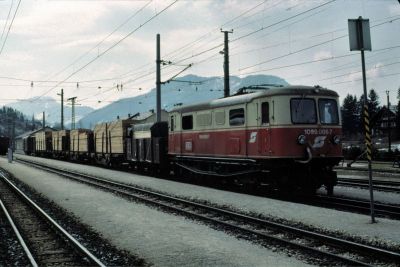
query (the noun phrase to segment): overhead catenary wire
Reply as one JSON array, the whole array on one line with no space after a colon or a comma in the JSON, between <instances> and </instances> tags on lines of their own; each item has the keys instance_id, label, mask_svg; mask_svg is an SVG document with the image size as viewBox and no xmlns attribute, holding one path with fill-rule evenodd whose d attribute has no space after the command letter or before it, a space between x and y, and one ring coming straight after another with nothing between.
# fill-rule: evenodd
<instances>
[{"instance_id":1,"label":"overhead catenary wire","mask_svg":"<svg viewBox=\"0 0 400 267\"><path fill-rule=\"evenodd\" d=\"M225 26L237 20L263 4L269 1L270 0L265 0L261 2L260 2L241 13L237 16L231 19L224 23L220 26L213 29L213 30L209 31L205 34L204 34L192 41L182 46L171 51L164 55L162 56L165 58L169 57L172 60L174 60L173 55L177 53L181 54L178 56L182 57L182 53L184 50L189 48L193 46L197 43L204 39L208 36L213 32L219 31L220 28ZM139 67L124 73L124 74L116 76L112 78L107 79L107 80L112 80L116 78L122 78L131 74L134 72L143 72L140 70L148 66L151 66L152 63L149 62ZM219 36L212 40L214 41L220 38ZM106 79L102 79L102 80L106 80Z\"/></svg>"},{"instance_id":2,"label":"overhead catenary wire","mask_svg":"<svg viewBox=\"0 0 400 267\"><path fill-rule=\"evenodd\" d=\"M5 31L6 28L8 24L9 19L11 12L13 6L14 0L12 0L10 6L6 20L4 25L0 39L0 43L3 38Z\"/></svg>"},{"instance_id":3,"label":"overhead catenary wire","mask_svg":"<svg viewBox=\"0 0 400 267\"><path fill-rule=\"evenodd\" d=\"M144 5L130 16L122 23L99 42L94 46L82 54L78 57L71 63L55 74L50 76L51 77L47 79L50 79L57 76L65 71L78 62L87 55L102 44L103 43L111 36L120 29L124 26L141 12L149 5L150 5L153 0L150 0Z\"/></svg>"},{"instance_id":4,"label":"overhead catenary wire","mask_svg":"<svg viewBox=\"0 0 400 267\"><path fill-rule=\"evenodd\" d=\"M61 84L77 73L81 71L107 53L122 42L127 38L140 29L148 23L157 17L164 12L169 8L175 4L179 0L176 0L170 4L154 15L152 16L143 23L141 24L122 38L114 44L105 50L96 57L91 60L87 63L73 72L64 79L48 90L36 98L37 99L41 98L42 97L50 92L56 88Z\"/></svg>"},{"instance_id":5,"label":"overhead catenary wire","mask_svg":"<svg viewBox=\"0 0 400 267\"><path fill-rule=\"evenodd\" d=\"M309 9L305 11L303 11L287 18L280 20L274 23L267 25L269 26L264 26L259 29L256 30L241 36L231 40L231 43L235 42L244 38L246 38L257 33L272 27L277 25L286 21L288 21L294 18L305 14L322 7L332 3L336 1L337 0L331 0L315 7Z\"/></svg>"},{"instance_id":6,"label":"overhead catenary wire","mask_svg":"<svg viewBox=\"0 0 400 267\"><path fill-rule=\"evenodd\" d=\"M369 61L374 57L377 55L381 54L383 52L391 50L400 48L399 44L398 46L393 46L384 48L376 49L370 52L372 53L376 53L376 55L371 55L368 59ZM307 78L309 78L313 76L319 76L324 73L328 73L326 71L322 71L319 73L315 73L315 72L305 75L293 77L287 77L288 80L293 79L297 80ZM270 70L279 69L282 67L294 67L296 66L291 66L287 65L289 66L278 66L275 68L270 68ZM335 56L333 57L325 59L328 60L333 60L338 57L341 57L339 56ZM357 64L359 64L358 60L351 62L352 65ZM353 56L357 56L357 54L346 54L350 57ZM370 63L368 64L374 64L379 63L381 62L368 62ZM308 62L302 62L300 63L307 64L311 64L315 62L306 63ZM386 65L388 66L395 65L390 63ZM347 62L346 64L342 64L342 66L349 65ZM328 79L324 79L322 80L318 80L318 82L325 80L329 80ZM387 59L393 59L393 57L392 57ZM262 70L258 71L256 72L262 72ZM349 76L350 73L345 74ZM350 67L346 67L345 69L349 68ZM343 55L341 56L345 56L347 55ZM292 65L296 65L298 64L294 64ZM333 78L335 77L331 77L329 78Z\"/></svg>"},{"instance_id":7,"label":"overhead catenary wire","mask_svg":"<svg viewBox=\"0 0 400 267\"><path fill-rule=\"evenodd\" d=\"M310 62L303 62L295 65L301 65L313 63L321 61L329 60L337 58L347 57L354 56L351 54L347 55L343 55L325 59L317 60ZM197 62L191 64L194 65L199 64L208 60L211 58L212 58L219 54L215 54L217 55L213 55L204 60ZM393 47L389 47L381 49L377 49L375 52L384 50L393 49L397 47L398 46L391 46ZM374 25L374 27L382 25L386 23L388 23L388 21L384 21L386 22L381 23L378 25ZM152 74L152 72L145 75L143 76L147 76ZM135 80L128 81L128 83L134 81L138 79L133 79ZM283 66L286 67L290 67L288 66ZM255 73L256 72L251 72L251 73ZM193 55L193 57L195 56L197 55ZM251 74L250 73L246 73L249 74ZM282 68L284 67L279 67ZM261 71L256 71L259 72ZM326 34L325 32L324 34ZM330 41L332 41L331 39ZM269 68L268 70L270 70ZM140 78L142 78L141 76Z\"/></svg>"},{"instance_id":8,"label":"overhead catenary wire","mask_svg":"<svg viewBox=\"0 0 400 267\"><path fill-rule=\"evenodd\" d=\"M280 59L308 50L325 44L330 43L348 36L348 34L346 34L335 38L312 45L286 54L269 59L243 68L239 69L239 71L245 70L254 67L261 65ZM398 19L392 19L388 21L383 22L376 25L371 26L371 28L373 28L384 25L384 24L391 23L395 21L400 20L400 18L396 18Z\"/></svg>"},{"instance_id":9,"label":"overhead catenary wire","mask_svg":"<svg viewBox=\"0 0 400 267\"><path fill-rule=\"evenodd\" d=\"M242 13L236 17L235 17L221 26L226 25L234 21L258 7L262 4L266 2L267 1L264 1L260 3ZM198 56L207 52L209 51L202 51L202 52L191 56L180 61L179 62L186 60L190 58ZM88 81L81 81L84 82L90 82L110 80L113 80L115 77L107 79L100 79ZM221 46L222 46L222 44L215 47L213 47L210 49L209 50L215 49ZM146 76L151 74L152 73L148 73L144 75L142 75L142 76ZM200 38L195 41L197 41L202 38ZM175 50L178 51L180 51L180 49ZM140 77L138 78L141 78L141 75ZM122 76L117 76L120 77Z\"/></svg>"},{"instance_id":10,"label":"overhead catenary wire","mask_svg":"<svg viewBox=\"0 0 400 267\"><path fill-rule=\"evenodd\" d=\"M398 73L394 73L382 75L375 77L373 78L376 79L392 76L395 76L400 75L400 72L396 72ZM357 79L353 80L344 81L332 83L330 84L341 84L354 82L363 80L362 77L361 79ZM367 78L368 80L368 77Z\"/></svg>"},{"instance_id":11,"label":"overhead catenary wire","mask_svg":"<svg viewBox=\"0 0 400 267\"><path fill-rule=\"evenodd\" d=\"M116 80L113 78L109 78L107 79L103 79L93 80L81 81L84 82L96 82L110 80ZM200 60L200 62L202 61L206 62L206 60ZM211 59L214 57L208 57ZM143 70L140 71L142 71L141 74L143 73ZM67 82L69 81L64 81Z\"/></svg>"},{"instance_id":12,"label":"overhead catenary wire","mask_svg":"<svg viewBox=\"0 0 400 267\"><path fill-rule=\"evenodd\" d=\"M2 46L0 50L0 56L1 54L2 53L8 38L9 34L10 31L14 21L20 5L21 1L22 0L19 0L18 4L15 11L12 19L7 31L7 33L3 42Z\"/></svg>"}]
</instances>

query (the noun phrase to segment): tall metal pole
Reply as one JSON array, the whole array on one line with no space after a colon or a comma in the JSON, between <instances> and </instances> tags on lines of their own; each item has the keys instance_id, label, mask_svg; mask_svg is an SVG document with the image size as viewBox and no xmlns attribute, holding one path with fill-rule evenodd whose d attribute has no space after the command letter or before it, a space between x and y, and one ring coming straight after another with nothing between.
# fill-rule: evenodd
<instances>
[{"instance_id":1,"label":"tall metal pole","mask_svg":"<svg viewBox=\"0 0 400 267\"><path fill-rule=\"evenodd\" d=\"M363 80L364 102L364 119L365 137L365 141L367 149L368 166L369 176L369 182L370 202L371 222L375 224L374 201L373 193L372 170L372 163L371 165L372 157L371 132L369 125L369 114L367 94L366 75L365 69L364 46L361 49L362 72ZM363 45L362 17L359 17L358 21L358 25L359 43Z\"/></svg>"},{"instance_id":2,"label":"tall metal pole","mask_svg":"<svg viewBox=\"0 0 400 267\"><path fill-rule=\"evenodd\" d=\"M233 30L229 31L222 31L222 28L221 31L222 32L224 33L224 52L223 50L224 58L224 97L228 97L230 94L230 90L229 69L229 44L228 46L229 41L228 34L233 32Z\"/></svg>"},{"instance_id":3,"label":"tall metal pole","mask_svg":"<svg viewBox=\"0 0 400 267\"><path fill-rule=\"evenodd\" d=\"M56 95L60 95L61 97L61 130L65 129L64 128L64 115L63 104L64 94L63 89L61 89L61 93Z\"/></svg>"},{"instance_id":4,"label":"tall metal pole","mask_svg":"<svg viewBox=\"0 0 400 267\"><path fill-rule=\"evenodd\" d=\"M390 117L391 115L390 106L389 95L390 91L386 91L387 97L387 109L388 125L388 150L390 153L391 149L391 121Z\"/></svg>"},{"instance_id":5,"label":"tall metal pole","mask_svg":"<svg viewBox=\"0 0 400 267\"><path fill-rule=\"evenodd\" d=\"M71 130L75 129L75 101L77 97L72 97L67 99L69 100L67 101L71 101L71 107L72 105L71 112L72 112L71 117Z\"/></svg>"},{"instance_id":6,"label":"tall metal pole","mask_svg":"<svg viewBox=\"0 0 400 267\"><path fill-rule=\"evenodd\" d=\"M42 116L43 116L42 120L43 126L43 131L45 128L45 113L43 110Z\"/></svg>"},{"instance_id":7,"label":"tall metal pole","mask_svg":"<svg viewBox=\"0 0 400 267\"><path fill-rule=\"evenodd\" d=\"M161 120L161 67L160 48L160 34L157 34L156 41L156 110L157 122L160 122Z\"/></svg>"},{"instance_id":8,"label":"tall metal pole","mask_svg":"<svg viewBox=\"0 0 400 267\"><path fill-rule=\"evenodd\" d=\"M11 147L13 152L15 149L15 126L16 120L15 115L13 119L12 132L12 142Z\"/></svg>"}]
</instances>

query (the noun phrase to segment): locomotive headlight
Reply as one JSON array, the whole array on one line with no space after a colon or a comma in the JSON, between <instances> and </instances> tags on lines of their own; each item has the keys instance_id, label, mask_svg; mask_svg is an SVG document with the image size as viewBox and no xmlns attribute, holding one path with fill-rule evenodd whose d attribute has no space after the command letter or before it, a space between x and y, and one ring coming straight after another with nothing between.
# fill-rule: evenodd
<instances>
[{"instance_id":1,"label":"locomotive headlight","mask_svg":"<svg viewBox=\"0 0 400 267\"><path fill-rule=\"evenodd\" d=\"M333 143L335 144L339 144L341 140L340 141L340 136L336 135L333 137Z\"/></svg>"},{"instance_id":2,"label":"locomotive headlight","mask_svg":"<svg viewBox=\"0 0 400 267\"><path fill-rule=\"evenodd\" d=\"M298 143L302 145L306 143L306 136L304 135L299 135L297 139Z\"/></svg>"}]
</instances>

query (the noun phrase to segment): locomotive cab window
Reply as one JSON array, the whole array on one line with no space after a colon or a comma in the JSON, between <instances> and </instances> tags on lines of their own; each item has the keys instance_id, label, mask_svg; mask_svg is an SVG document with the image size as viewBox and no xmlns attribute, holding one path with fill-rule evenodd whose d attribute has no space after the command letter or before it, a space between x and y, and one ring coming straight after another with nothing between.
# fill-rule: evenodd
<instances>
[{"instance_id":1,"label":"locomotive cab window","mask_svg":"<svg viewBox=\"0 0 400 267\"><path fill-rule=\"evenodd\" d=\"M182 129L185 130L189 130L193 129L193 117L192 115L188 115L186 116L182 116Z\"/></svg>"},{"instance_id":2,"label":"locomotive cab window","mask_svg":"<svg viewBox=\"0 0 400 267\"><path fill-rule=\"evenodd\" d=\"M336 100L332 99L319 99L318 104L320 120L321 124L338 124L339 122L337 104Z\"/></svg>"},{"instance_id":3,"label":"locomotive cab window","mask_svg":"<svg viewBox=\"0 0 400 267\"><path fill-rule=\"evenodd\" d=\"M269 122L269 103L267 102L263 102L261 105L261 123L264 124L268 124Z\"/></svg>"},{"instance_id":4,"label":"locomotive cab window","mask_svg":"<svg viewBox=\"0 0 400 267\"><path fill-rule=\"evenodd\" d=\"M245 116L243 107L238 109L233 109L229 111L229 124L232 126L236 126L243 125L245 122Z\"/></svg>"},{"instance_id":5,"label":"locomotive cab window","mask_svg":"<svg viewBox=\"0 0 400 267\"><path fill-rule=\"evenodd\" d=\"M317 121L317 117L315 103L314 99L306 98L295 98L290 100L291 115L292 123L297 124L315 124Z\"/></svg>"}]
</instances>

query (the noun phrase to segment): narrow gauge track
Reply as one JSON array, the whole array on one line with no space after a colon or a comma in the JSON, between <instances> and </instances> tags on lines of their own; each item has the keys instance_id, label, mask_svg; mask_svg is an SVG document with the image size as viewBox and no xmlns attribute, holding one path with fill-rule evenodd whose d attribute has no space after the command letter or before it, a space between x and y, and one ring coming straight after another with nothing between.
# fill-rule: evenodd
<instances>
[{"instance_id":1,"label":"narrow gauge track","mask_svg":"<svg viewBox=\"0 0 400 267\"><path fill-rule=\"evenodd\" d=\"M9 224L13 230L26 256L29 263L34 266L105 266L94 256L82 245L68 233L47 214L12 183L7 177L0 173L0 206Z\"/></svg>"},{"instance_id":2,"label":"narrow gauge track","mask_svg":"<svg viewBox=\"0 0 400 267\"><path fill-rule=\"evenodd\" d=\"M101 188L158 208L178 213L190 218L194 218L215 226L230 230L237 235L262 243L266 246L271 243L286 247L307 255L317 261L321 265L331 265L334 263L340 265L361 266L394 264L393 263L400 262L400 253L350 241L343 239L294 227L223 209L147 190L129 185L70 171L62 170L52 167L24 160L17 160L28 165L66 177L70 179Z\"/></svg>"},{"instance_id":3,"label":"narrow gauge track","mask_svg":"<svg viewBox=\"0 0 400 267\"><path fill-rule=\"evenodd\" d=\"M373 180L373 188L379 190L383 191L400 193L400 182L392 181L381 181ZM350 186L357 187L365 188L369 188L369 181L365 179L342 178L338 178L338 185Z\"/></svg>"}]
</instances>

